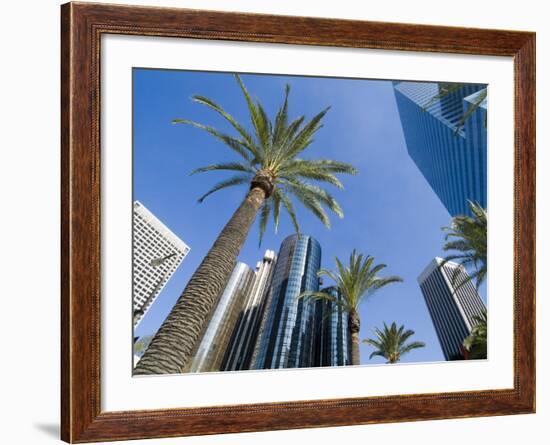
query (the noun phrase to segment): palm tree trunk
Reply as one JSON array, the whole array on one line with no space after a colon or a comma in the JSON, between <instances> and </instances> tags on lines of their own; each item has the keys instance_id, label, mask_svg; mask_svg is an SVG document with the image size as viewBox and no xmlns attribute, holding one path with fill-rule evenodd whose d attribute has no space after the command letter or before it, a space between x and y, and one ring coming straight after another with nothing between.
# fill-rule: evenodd
<instances>
[{"instance_id":1,"label":"palm tree trunk","mask_svg":"<svg viewBox=\"0 0 550 445\"><path fill-rule=\"evenodd\" d=\"M348 324L350 333L351 343L351 365L360 365L359 335L360 327L360 320L359 313L355 310L350 311L348 318Z\"/></svg>"},{"instance_id":2,"label":"palm tree trunk","mask_svg":"<svg viewBox=\"0 0 550 445\"><path fill-rule=\"evenodd\" d=\"M180 373L187 364L207 320L227 282L234 267L238 255L259 209L267 196L261 187L253 187L226 225L209 251L193 275L170 313L161 326L134 370L134 375L147 375Z\"/></svg>"}]
</instances>

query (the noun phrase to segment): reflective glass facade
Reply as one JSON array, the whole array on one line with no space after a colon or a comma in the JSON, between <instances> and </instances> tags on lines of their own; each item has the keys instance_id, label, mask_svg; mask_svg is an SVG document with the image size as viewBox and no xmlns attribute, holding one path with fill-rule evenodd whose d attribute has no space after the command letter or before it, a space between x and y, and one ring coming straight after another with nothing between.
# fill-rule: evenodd
<instances>
[{"instance_id":1,"label":"reflective glass facade","mask_svg":"<svg viewBox=\"0 0 550 445\"><path fill-rule=\"evenodd\" d=\"M221 370L243 370L250 369L250 364L258 336L260 324L265 307L267 293L270 285L276 260L275 252L267 250L264 255L263 259L256 266L254 281L243 306L240 312L221 366Z\"/></svg>"},{"instance_id":2,"label":"reflective glass facade","mask_svg":"<svg viewBox=\"0 0 550 445\"><path fill-rule=\"evenodd\" d=\"M394 90L408 152L410 156L417 166L451 216L470 213L467 200L477 202L487 209L487 155L486 98L460 129L456 131L457 125L468 108L487 86L482 84L464 84L457 90L438 99L433 100L448 84L429 82L394 82Z\"/></svg>"},{"instance_id":3,"label":"reflective glass facade","mask_svg":"<svg viewBox=\"0 0 550 445\"><path fill-rule=\"evenodd\" d=\"M321 262L321 248L319 244L314 238L302 234L300 237L293 235L286 238L282 243L273 275L272 283L267 296L266 305L261 324L258 339L252 360L251 369L267 369L305 367L315 366L315 328L314 324L315 314L315 301L297 298L305 290L319 290L319 280L317 275Z\"/></svg>"},{"instance_id":4,"label":"reflective glass facade","mask_svg":"<svg viewBox=\"0 0 550 445\"><path fill-rule=\"evenodd\" d=\"M232 333L246 298L249 294L254 280L255 274L246 264L238 262L235 267L211 317L206 329L202 337L191 365L190 372L198 372L217 371L221 370L222 361Z\"/></svg>"},{"instance_id":5,"label":"reflective glass facade","mask_svg":"<svg viewBox=\"0 0 550 445\"><path fill-rule=\"evenodd\" d=\"M319 299L316 303L316 319L315 324L317 333L315 345L316 351L316 357L315 362L320 366L342 366L351 364L351 348L350 337L348 327L348 314L344 311L336 304L332 302ZM333 287L323 289L323 291L341 300L342 296L340 292Z\"/></svg>"},{"instance_id":6,"label":"reflective glass facade","mask_svg":"<svg viewBox=\"0 0 550 445\"><path fill-rule=\"evenodd\" d=\"M472 282L468 281L461 285L468 276L463 266L449 261L442 266L443 259L439 258L434 258L418 278L419 284L422 292L444 355L446 360L462 358L461 346L464 340L470 333L475 324L474 317L479 316L486 310L486 306Z\"/></svg>"}]
</instances>

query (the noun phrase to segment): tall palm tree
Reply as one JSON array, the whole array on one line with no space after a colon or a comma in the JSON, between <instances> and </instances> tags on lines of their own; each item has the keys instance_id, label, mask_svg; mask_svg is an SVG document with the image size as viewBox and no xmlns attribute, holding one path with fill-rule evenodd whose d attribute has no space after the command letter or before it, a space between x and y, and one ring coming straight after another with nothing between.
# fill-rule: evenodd
<instances>
[{"instance_id":1,"label":"tall palm tree","mask_svg":"<svg viewBox=\"0 0 550 445\"><path fill-rule=\"evenodd\" d=\"M473 216L466 216L462 215L454 217L450 227L444 227L442 230L446 231L444 251L458 251L445 257L442 265L449 261L456 261L461 264L472 272L471 276L459 283L459 287L466 283L467 281L475 279L477 289L481 285L486 278L487 272L487 212L477 203L469 202L469 206ZM459 269L456 269L458 278Z\"/></svg>"},{"instance_id":2,"label":"tall palm tree","mask_svg":"<svg viewBox=\"0 0 550 445\"><path fill-rule=\"evenodd\" d=\"M309 291L302 293L298 298L309 298L328 301L332 302L335 306L348 313L348 328L351 340L351 365L360 365L359 337L360 323L359 306L362 301L379 289L391 283L402 282L402 278L397 276L381 277L377 274L387 266L383 264L373 265L375 258L369 255L365 257L354 249L349 257L349 266L344 266L339 259L335 257L336 271L322 269L318 272L318 276L326 276L333 280L337 289L342 294L340 299L324 291L313 292Z\"/></svg>"},{"instance_id":3,"label":"tall palm tree","mask_svg":"<svg viewBox=\"0 0 550 445\"><path fill-rule=\"evenodd\" d=\"M366 339L362 341L376 348L371 354L369 360L376 356L380 356L386 358L388 363L395 363L400 361L401 357L412 350L425 347L425 343L418 341L406 343L409 338L414 335L414 331L405 329L404 325L400 325L399 329L394 321L389 329L385 322L383 330L375 328L376 339Z\"/></svg>"},{"instance_id":4,"label":"tall palm tree","mask_svg":"<svg viewBox=\"0 0 550 445\"><path fill-rule=\"evenodd\" d=\"M244 198L189 281L183 292L150 344L135 370L135 374L155 374L178 373L186 366L206 321L232 271L240 250L259 211L260 242L271 215L277 230L281 209L287 212L298 234L300 230L291 196L322 221L326 227L330 226L326 208L343 218L343 212L336 200L323 188L315 183L327 183L340 188L344 188L336 175L342 173L355 174L357 169L346 163L324 159L303 159L299 157L312 144L314 134L322 127L321 122L329 108L322 111L307 122L303 115L292 121L288 120L288 99L290 88L286 86L284 100L272 123L261 104L252 100L240 77L235 75L247 105L253 132L248 130L215 102L203 96L193 96L194 101L214 111L226 120L236 132L234 136L223 133L210 126L185 119L175 119L173 123L190 125L205 131L221 142L240 159L233 162L219 163L195 169L192 174L214 171L231 171L233 175L219 183L199 198L199 203L215 192L234 186L243 185L249 187Z\"/></svg>"},{"instance_id":5,"label":"tall palm tree","mask_svg":"<svg viewBox=\"0 0 550 445\"><path fill-rule=\"evenodd\" d=\"M475 316L474 320L477 324L473 327L469 336L464 340L463 345L467 352L467 359L487 359L487 314L485 310L480 316Z\"/></svg>"}]
</instances>

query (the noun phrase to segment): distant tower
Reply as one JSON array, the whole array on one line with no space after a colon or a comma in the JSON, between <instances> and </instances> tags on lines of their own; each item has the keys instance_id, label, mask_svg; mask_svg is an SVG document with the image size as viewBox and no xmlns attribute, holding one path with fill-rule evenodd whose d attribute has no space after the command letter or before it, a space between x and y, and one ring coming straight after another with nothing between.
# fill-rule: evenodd
<instances>
[{"instance_id":1,"label":"distant tower","mask_svg":"<svg viewBox=\"0 0 550 445\"><path fill-rule=\"evenodd\" d=\"M133 208L133 293L134 327L137 326L180 264L188 253L190 249L184 242L169 229L139 201L134 201Z\"/></svg>"},{"instance_id":2,"label":"distant tower","mask_svg":"<svg viewBox=\"0 0 550 445\"><path fill-rule=\"evenodd\" d=\"M394 83L394 90L408 153L451 216L470 214L468 200L479 203L483 208L487 208L487 135L486 122L487 104L485 99L476 110L466 121L464 126L456 132L457 125L466 111L485 89L487 85L477 84L464 84L458 89L438 99L432 99L442 92L449 84L430 82L420 82L404 81Z\"/></svg>"},{"instance_id":3,"label":"distant tower","mask_svg":"<svg viewBox=\"0 0 550 445\"><path fill-rule=\"evenodd\" d=\"M315 348L315 366L342 366L351 364L351 340L348 328L348 314L339 306L332 302L324 300L317 300L315 311L315 326L316 330L314 346ZM322 289L322 291L331 295L341 301L342 295L335 286Z\"/></svg>"},{"instance_id":4,"label":"distant tower","mask_svg":"<svg viewBox=\"0 0 550 445\"><path fill-rule=\"evenodd\" d=\"M215 309L200 342L190 368L190 372L220 371L223 358L229 343L230 338L246 299L250 293L255 278L255 274L246 264L239 262L235 267L223 292L220 297Z\"/></svg>"},{"instance_id":5,"label":"distant tower","mask_svg":"<svg viewBox=\"0 0 550 445\"><path fill-rule=\"evenodd\" d=\"M254 354L251 369L262 369L289 368L315 366L313 342L314 330L315 302L308 299L298 299L299 294L307 290L317 291L319 287L319 280L317 275L321 262L321 248L318 242L310 236L302 234L287 237L283 242L279 251L272 282L267 298L266 305Z\"/></svg>"},{"instance_id":6,"label":"distant tower","mask_svg":"<svg viewBox=\"0 0 550 445\"><path fill-rule=\"evenodd\" d=\"M265 298L270 285L276 260L275 252L271 250L267 250L264 255L262 261L257 262L255 273L255 277L242 306L237 320L221 366L221 370L242 370L249 369L252 356L257 339L259 327L265 306Z\"/></svg>"},{"instance_id":7,"label":"distant tower","mask_svg":"<svg viewBox=\"0 0 550 445\"><path fill-rule=\"evenodd\" d=\"M486 306L481 298L474 285L470 280L464 282L469 276L463 266L449 261L443 265L443 258L436 257L428 265L418 278L418 282L422 291L444 355L446 360L452 360L462 357L461 346L464 340L470 333L475 324L474 317L479 316L486 310Z\"/></svg>"}]
</instances>

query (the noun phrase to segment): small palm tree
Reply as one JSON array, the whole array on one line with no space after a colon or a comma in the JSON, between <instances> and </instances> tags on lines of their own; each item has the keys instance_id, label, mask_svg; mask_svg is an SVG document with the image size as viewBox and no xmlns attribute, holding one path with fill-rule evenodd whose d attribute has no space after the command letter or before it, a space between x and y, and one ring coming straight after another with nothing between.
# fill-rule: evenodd
<instances>
[{"instance_id":1,"label":"small palm tree","mask_svg":"<svg viewBox=\"0 0 550 445\"><path fill-rule=\"evenodd\" d=\"M459 284L460 287L468 281L475 279L477 289L481 285L486 278L487 272L487 211L477 204L469 201L469 206L473 216L457 216L453 218L450 227L445 227L441 230L447 231L445 238L446 243L443 248L444 251L458 251L456 253L446 256L440 266L449 261L456 261L465 267L471 269L473 274ZM457 277L460 270L457 267Z\"/></svg>"},{"instance_id":2,"label":"small palm tree","mask_svg":"<svg viewBox=\"0 0 550 445\"><path fill-rule=\"evenodd\" d=\"M414 331L405 329L404 325L400 325L399 329L394 321L389 329L385 322L383 330L375 328L376 339L366 339L362 341L376 348L371 354L369 360L376 356L380 356L386 358L388 363L395 363L400 361L401 357L412 350L425 347L425 343L418 341L406 343L409 338L414 335Z\"/></svg>"},{"instance_id":3,"label":"small palm tree","mask_svg":"<svg viewBox=\"0 0 550 445\"><path fill-rule=\"evenodd\" d=\"M297 233L300 229L291 196L329 227L330 223L326 208L343 218L343 212L336 200L323 188L315 183L326 183L340 188L344 188L336 175L341 173L356 174L356 169L349 164L328 159L303 159L299 157L312 144L314 134L322 127L321 122L329 108L322 111L307 122L303 115L292 121L288 120L288 98L290 89L287 84L283 103L272 123L261 104L252 100L240 77L235 75L247 105L253 130L252 134L215 102L203 96L194 96L194 101L211 109L225 119L236 132L236 136L225 134L212 127L186 119L175 119L173 123L190 125L205 131L223 143L238 157L238 161L208 165L194 170L192 174L214 171L229 171L235 174L220 182L199 198L199 203L215 192L234 186L246 186L247 190L242 201L189 281L185 289L153 339L135 370L135 374L161 374L182 372L187 364L206 321L232 271L241 248L258 213L260 213L260 241L271 215L277 230L281 210L288 213Z\"/></svg>"},{"instance_id":4,"label":"small palm tree","mask_svg":"<svg viewBox=\"0 0 550 445\"><path fill-rule=\"evenodd\" d=\"M392 283L404 281L399 276L378 277L379 272L387 266L383 264L373 265L375 258L369 255L365 257L354 249L350 256L348 266L344 266L339 259L335 258L337 269L333 271L322 269L318 272L318 276L326 276L333 280L337 289L342 294L340 299L324 291L312 292L305 292L298 297L304 297L332 302L337 307L348 313L348 325L351 341L351 365L360 365L359 337L360 325L359 305L362 301L379 289Z\"/></svg>"},{"instance_id":5,"label":"small palm tree","mask_svg":"<svg viewBox=\"0 0 550 445\"><path fill-rule=\"evenodd\" d=\"M481 315L473 317L476 324L473 328L469 336L464 340L463 345L467 352L467 359L487 359L487 314L484 310Z\"/></svg>"}]
</instances>

